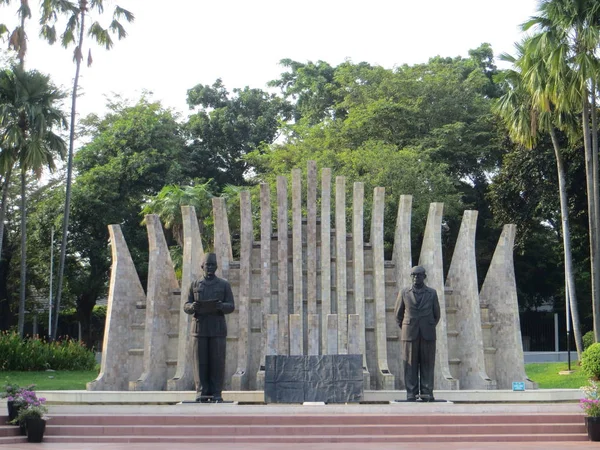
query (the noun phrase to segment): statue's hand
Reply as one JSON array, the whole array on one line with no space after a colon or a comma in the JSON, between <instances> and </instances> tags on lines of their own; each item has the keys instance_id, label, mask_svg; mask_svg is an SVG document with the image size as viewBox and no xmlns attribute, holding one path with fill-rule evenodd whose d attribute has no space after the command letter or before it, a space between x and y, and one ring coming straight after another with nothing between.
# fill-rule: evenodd
<instances>
[{"instance_id":1,"label":"statue's hand","mask_svg":"<svg viewBox=\"0 0 600 450\"><path fill-rule=\"evenodd\" d=\"M216 310L221 311L223 310L223 303L222 301L218 301L216 304Z\"/></svg>"},{"instance_id":2,"label":"statue's hand","mask_svg":"<svg viewBox=\"0 0 600 450\"><path fill-rule=\"evenodd\" d=\"M193 303L193 307L195 312L201 312L202 308L202 306L199 302L195 301Z\"/></svg>"}]
</instances>

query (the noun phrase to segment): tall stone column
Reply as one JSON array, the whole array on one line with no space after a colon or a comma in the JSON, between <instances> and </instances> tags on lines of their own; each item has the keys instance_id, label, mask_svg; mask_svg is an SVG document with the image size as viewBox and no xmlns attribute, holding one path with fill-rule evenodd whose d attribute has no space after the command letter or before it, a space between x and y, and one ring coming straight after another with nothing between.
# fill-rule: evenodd
<instances>
[{"instance_id":1,"label":"tall stone column","mask_svg":"<svg viewBox=\"0 0 600 450\"><path fill-rule=\"evenodd\" d=\"M409 287L412 283L410 276L410 271L412 267L411 233L412 195L400 195L394 239L392 262L394 263L397 283L395 296L404 288Z\"/></svg>"},{"instance_id":2,"label":"tall stone column","mask_svg":"<svg viewBox=\"0 0 600 450\"><path fill-rule=\"evenodd\" d=\"M146 303L146 297L126 243L119 225L108 225L112 256L112 263L104 337L100 373L96 379L88 383L86 388L90 391L123 391L128 389L128 383L131 378L136 377L137 373L130 373L129 356L128 352L131 344L131 320L138 304Z\"/></svg>"},{"instance_id":3,"label":"tall stone column","mask_svg":"<svg viewBox=\"0 0 600 450\"><path fill-rule=\"evenodd\" d=\"M261 357L259 367L257 374L257 389L260 390L264 388L265 365L265 357L268 353L268 340L269 334L268 321L271 314L271 250L272 228L272 215L269 184L261 183L260 188L261 214L261 275L262 297L262 321L261 344Z\"/></svg>"},{"instance_id":4,"label":"tall stone column","mask_svg":"<svg viewBox=\"0 0 600 450\"><path fill-rule=\"evenodd\" d=\"M240 193L241 235L240 262L240 274L239 297L237 302L238 316L238 337L237 368L232 378L232 390L237 391L246 390L248 386L249 342L250 317L251 255L253 243L253 231L250 192L246 190Z\"/></svg>"},{"instance_id":5,"label":"tall stone column","mask_svg":"<svg viewBox=\"0 0 600 450\"><path fill-rule=\"evenodd\" d=\"M452 377L449 367L447 329L447 320L442 257L441 230L443 210L443 203L431 203L428 216L420 255L419 264L425 268L427 275L426 284L437 291L441 313L441 318L437 326L436 335L437 335L434 388L438 390L459 390L459 381Z\"/></svg>"},{"instance_id":6,"label":"tall stone column","mask_svg":"<svg viewBox=\"0 0 600 450\"><path fill-rule=\"evenodd\" d=\"M323 168L321 174L321 180L322 184L321 195L321 255L320 259L321 263L321 300L322 304L321 319L322 319L321 336L322 341L321 348L322 354L329 354L330 346L328 342L329 336L329 322L328 315L332 314L331 301L331 169ZM335 347L337 350L337 340Z\"/></svg>"},{"instance_id":7,"label":"tall stone column","mask_svg":"<svg viewBox=\"0 0 600 450\"><path fill-rule=\"evenodd\" d=\"M190 335L191 316L183 311L183 306L187 301L187 297L192 281L202 276L202 265L204 258L204 252L197 218L194 206L181 206L184 242L183 251L183 259L179 322L178 331L179 340L178 345L178 355L176 372L173 378L167 381L167 390L172 391L194 390L193 370L192 366L193 356L191 352L192 344L192 339Z\"/></svg>"},{"instance_id":8,"label":"tall stone column","mask_svg":"<svg viewBox=\"0 0 600 450\"><path fill-rule=\"evenodd\" d=\"M497 389L512 389L512 381L525 382L527 388L531 389L538 387L527 376L525 372L518 303L514 269L513 250L516 233L516 225L508 224L504 226L480 293L480 303L488 305L490 318L493 325L492 330L493 345L496 349L495 358Z\"/></svg>"},{"instance_id":9,"label":"tall stone column","mask_svg":"<svg viewBox=\"0 0 600 450\"><path fill-rule=\"evenodd\" d=\"M300 169L292 169L292 262L293 284L293 314L299 317L290 323L290 339L292 334L300 336L300 344L301 350L299 355L304 354L303 347L303 285L302 224L302 192L301 181L302 173ZM299 330L291 330L295 326L300 326Z\"/></svg>"},{"instance_id":10,"label":"tall stone column","mask_svg":"<svg viewBox=\"0 0 600 450\"><path fill-rule=\"evenodd\" d=\"M279 334L279 355L289 355L289 317L288 294L288 211L287 184L287 178L284 176L277 176L277 198L278 210L277 214L278 226L278 314L279 322L278 326Z\"/></svg>"},{"instance_id":11,"label":"tall stone column","mask_svg":"<svg viewBox=\"0 0 600 450\"><path fill-rule=\"evenodd\" d=\"M395 379L388 366L387 351L386 312L384 258L384 211L385 189L380 187L375 187L373 197L373 206L371 232L371 241L373 256L374 290L375 292L375 310L376 314L375 321L376 347L378 366L378 388L384 390L391 390L395 389Z\"/></svg>"},{"instance_id":12,"label":"tall stone column","mask_svg":"<svg viewBox=\"0 0 600 450\"><path fill-rule=\"evenodd\" d=\"M232 260L233 262L231 239L229 228L225 199L221 197L213 197L212 201L214 222L214 246L218 261L216 276L228 279L229 275L229 266Z\"/></svg>"},{"instance_id":13,"label":"tall stone column","mask_svg":"<svg viewBox=\"0 0 600 450\"><path fill-rule=\"evenodd\" d=\"M347 300L347 286L346 273L347 269L346 214L345 210L346 206L345 177L336 177L336 214L335 218L336 224L336 292L338 323L338 354L347 354L348 350L347 335L348 331L347 324L348 311Z\"/></svg>"},{"instance_id":14,"label":"tall stone column","mask_svg":"<svg viewBox=\"0 0 600 450\"><path fill-rule=\"evenodd\" d=\"M307 355L319 355L319 319L317 307L317 218L316 210L317 204L317 170L315 161L309 161L307 165L307 202L306 265L306 285L307 311Z\"/></svg>"},{"instance_id":15,"label":"tall stone column","mask_svg":"<svg viewBox=\"0 0 600 450\"><path fill-rule=\"evenodd\" d=\"M458 368L458 378L462 389L490 389L496 387L486 372L481 317L481 311L479 301L475 246L475 237L478 211L465 211L463 217L446 282L446 287L452 291L452 296L456 309L454 324L457 332L455 350L460 361Z\"/></svg>"},{"instance_id":16,"label":"tall stone column","mask_svg":"<svg viewBox=\"0 0 600 450\"><path fill-rule=\"evenodd\" d=\"M358 353L363 355L363 385L365 389L370 389L370 375L367 367L365 329L365 313L364 258L364 183L355 181L353 189L353 246L354 282L355 316L352 320L358 321L353 325L354 329L349 327L349 341L352 334L351 329L357 333L355 337Z\"/></svg>"}]
</instances>

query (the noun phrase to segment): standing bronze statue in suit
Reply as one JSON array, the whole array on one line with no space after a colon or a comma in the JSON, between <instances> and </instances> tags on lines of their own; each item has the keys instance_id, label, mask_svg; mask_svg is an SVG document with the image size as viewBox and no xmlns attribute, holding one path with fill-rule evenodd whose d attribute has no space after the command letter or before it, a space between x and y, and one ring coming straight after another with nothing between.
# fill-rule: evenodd
<instances>
[{"instance_id":1,"label":"standing bronze statue in suit","mask_svg":"<svg viewBox=\"0 0 600 450\"><path fill-rule=\"evenodd\" d=\"M427 287L424 283L426 272L424 268L420 266L412 267L411 275L413 283L411 287L403 289L398 297L395 310L397 322L401 330L402 356L404 364L404 375L408 401L416 401L419 396L422 401L434 401L433 391L436 344L436 326L440 319L440 308L437 293L434 289Z\"/></svg>"},{"instance_id":2,"label":"standing bronze statue in suit","mask_svg":"<svg viewBox=\"0 0 600 450\"><path fill-rule=\"evenodd\" d=\"M202 266L204 273L204 277L193 281L189 289L187 301L184 305L184 312L194 316L191 332L193 338L194 376L197 394L197 401L205 403L223 403L222 392L225 373L225 365L227 326L224 315L234 311L234 298L229 281L216 277L217 261L215 253L208 253Z\"/></svg>"}]
</instances>

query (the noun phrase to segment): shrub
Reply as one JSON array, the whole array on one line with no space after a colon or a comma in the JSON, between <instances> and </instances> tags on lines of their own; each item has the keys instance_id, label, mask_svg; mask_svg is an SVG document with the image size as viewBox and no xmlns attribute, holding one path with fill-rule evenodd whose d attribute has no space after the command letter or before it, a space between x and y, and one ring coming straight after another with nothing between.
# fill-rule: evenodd
<instances>
[{"instance_id":1,"label":"shrub","mask_svg":"<svg viewBox=\"0 0 600 450\"><path fill-rule=\"evenodd\" d=\"M589 331L583 336L582 341L583 339L583 344L584 350L586 349L595 342L594 332L593 331Z\"/></svg>"},{"instance_id":2,"label":"shrub","mask_svg":"<svg viewBox=\"0 0 600 450\"><path fill-rule=\"evenodd\" d=\"M34 371L50 369L57 370L93 370L95 366L95 355L93 351L86 348L83 344L71 339L66 339L59 341L47 342L37 337L22 339L15 333L1 332L0 337L0 371Z\"/></svg>"},{"instance_id":3,"label":"shrub","mask_svg":"<svg viewBox=\"0 0 600 450\"><path fill-rule=\"evenodd\" d=\"M581 364L582 371L588 376L597 380L600 379L600 343L595 343L591 345L582 353Z\"/></svg>"}]
</instances>

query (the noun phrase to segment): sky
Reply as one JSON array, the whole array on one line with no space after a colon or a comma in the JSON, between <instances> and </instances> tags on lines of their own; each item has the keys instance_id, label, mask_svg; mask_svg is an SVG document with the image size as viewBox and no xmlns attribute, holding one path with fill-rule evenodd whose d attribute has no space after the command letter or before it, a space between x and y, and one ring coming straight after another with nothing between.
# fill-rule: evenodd
<instances>
[{"instance_id":1,"label":"sky","mask_svg":"<svg viewBox=\"0 0 600 450\"><path fill-rule=\"evenodd\" d=\"M496 54L513 51L514 43L522 37L518 26L535 13L537 0L431 0L427 1L389 0L305 0L294 2L287 0L169 0L104 0L106 10L111 11L116 4L135 13L135 23L125 25L129 35L108 51L92 43L93 66L82 66L81 85L84 95L78 99L79 116L105 112L106 97L116 93L135 102L144 90L152 92L152 98L185 115L190 112L186 104L186 91L198 84L211 84L220 77L229 91L237 87L265 88L268 81L278 78L284 70L278 62L286 57L300 62L323 60L334 66L346 60L358 63L363 61L388 68L427 62L433 56L468 56L468 51L488 41ZM25 67L49 73L56 84L66 87L71 85L75 68L72 58L72 49L66 50L58 45L51 47L37 39L37 22L35 18L28 23L29 48ZM9 7L0 7L0 23L16 24L16 2ZM106 23L107 18L91 13L91 19ZM34 10L39 1L33 0L29 2ZM84 44L84 56L89 47Z\"/></svg>"}]
</instances>

